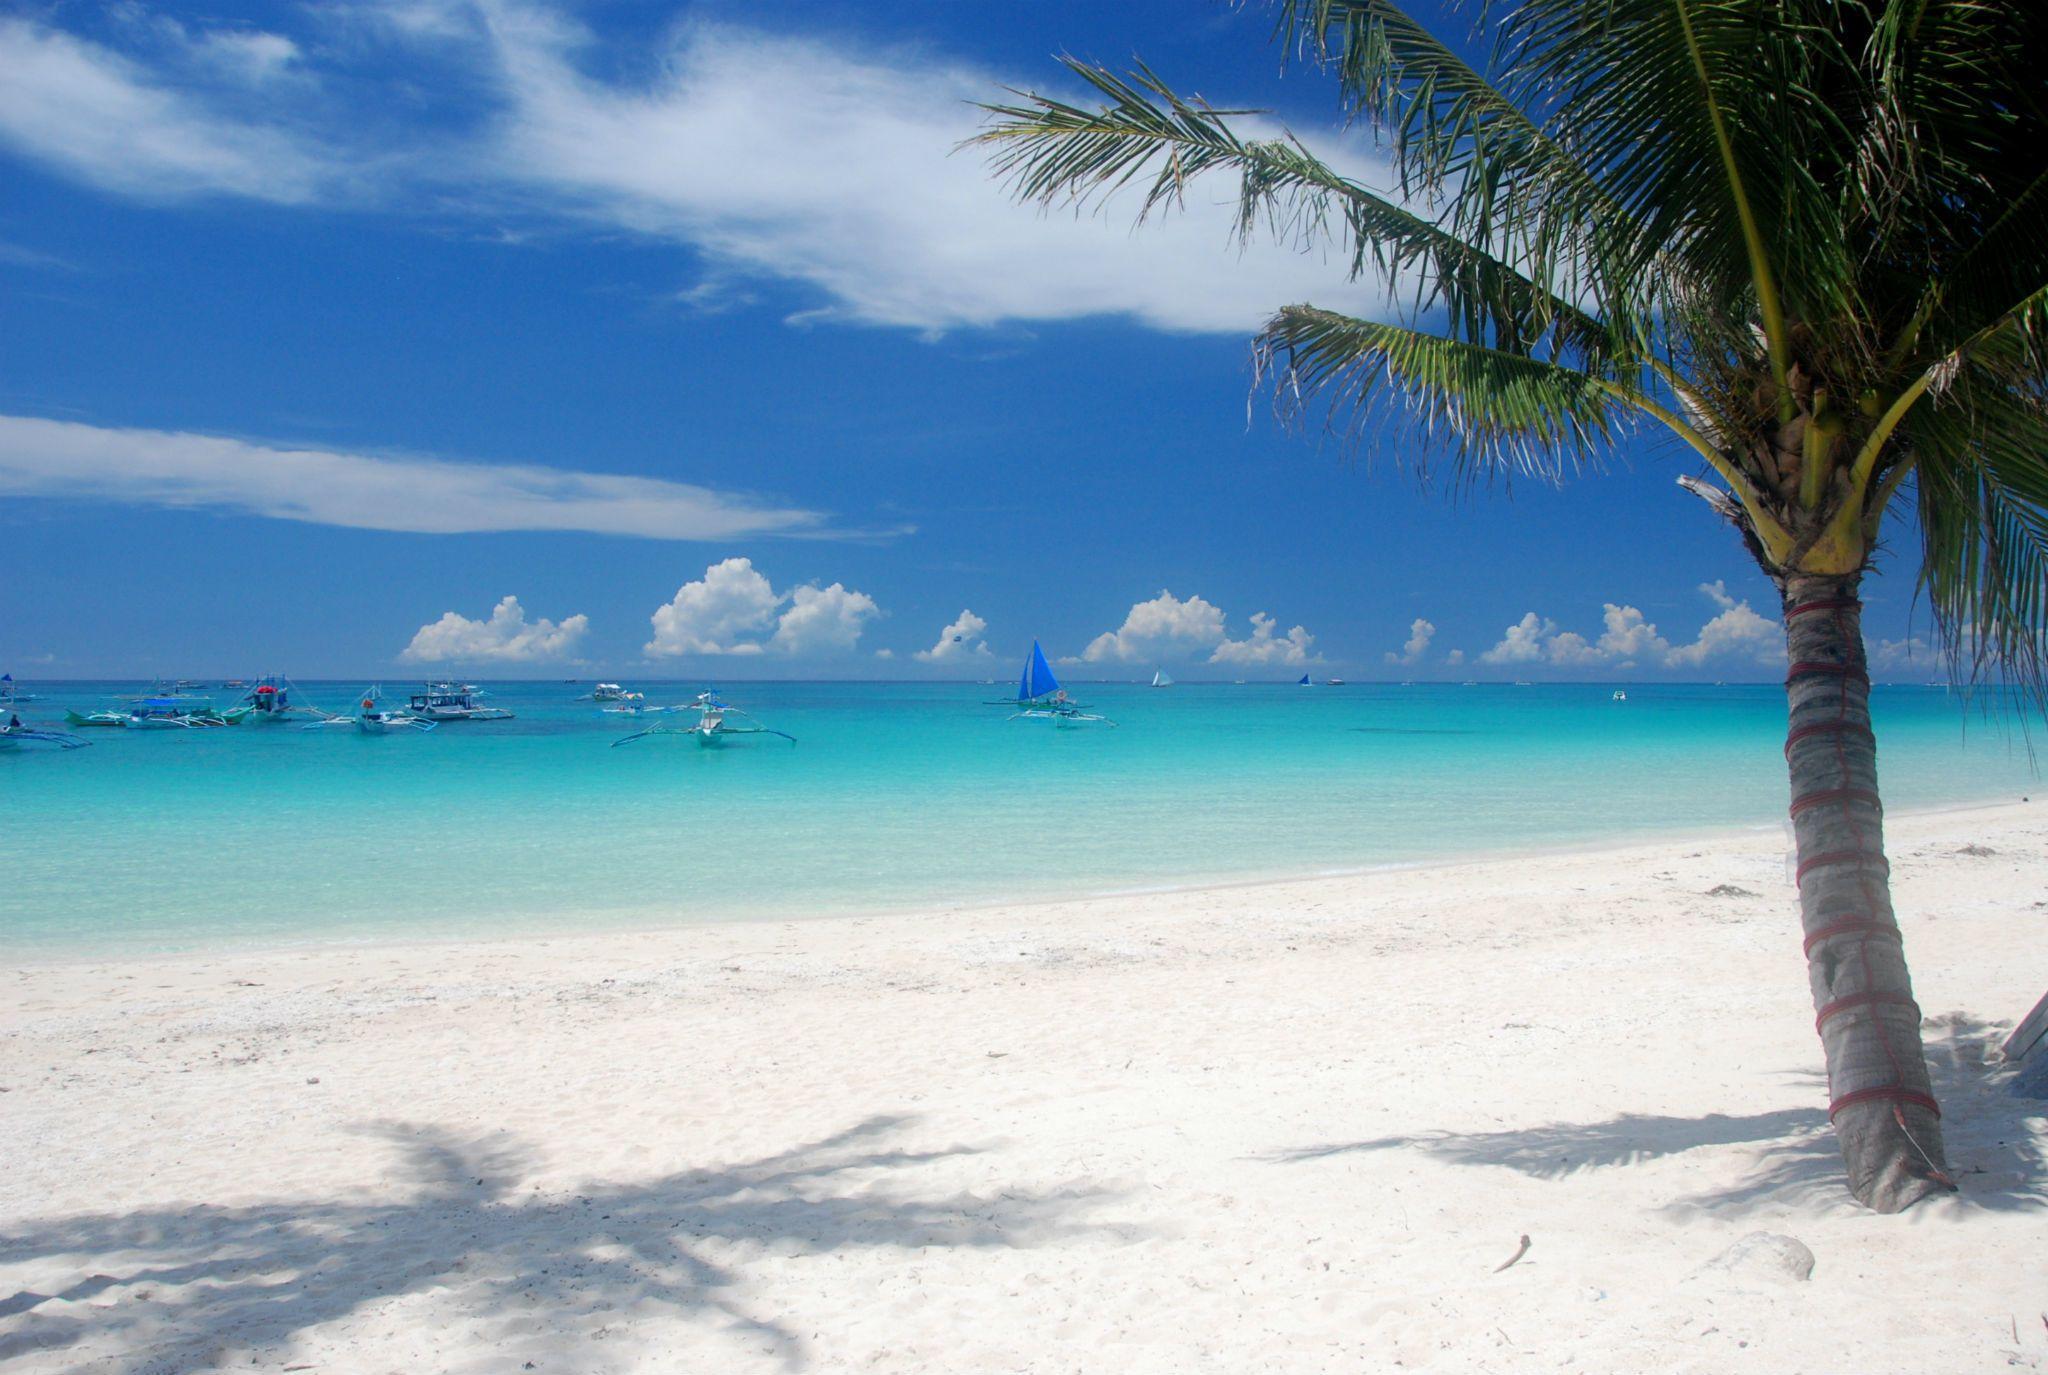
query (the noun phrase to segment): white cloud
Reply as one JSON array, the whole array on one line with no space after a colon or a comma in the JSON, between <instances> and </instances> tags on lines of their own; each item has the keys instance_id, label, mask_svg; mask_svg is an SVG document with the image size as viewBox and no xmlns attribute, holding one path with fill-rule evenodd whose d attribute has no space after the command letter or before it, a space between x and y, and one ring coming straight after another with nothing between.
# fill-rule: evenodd
<instances>
[{"instance_id":1,"label":"white cloud","mask_svg":"<svg viewBox=\"0 0 2048 1375\"><path fill-rule=\"evenodd\" d=\"M1445 664L1452 666L1462 665L1466 660L1465 650L1454 648L1445 655Z\"/></svg>"},{"instance_id":2,"label":"white cloud","mask_svg":"<svg viewBox=\"0 0 2048 1375\"><path fill-rule=\"evenodd\" d=\"M873 598L835 582L828 587L804 585L779 593L746 557L733 557L708 567L703 578L683 585L671 600L652 613L653 636L643 651L654 658L687 655L756 655L771 651L792 655L830 654L852 650L868 621L880 613Z\"/></svg>"},{"instance_id":3,"label":"white cloud","mask_svg":"<svg viewBox=\"0 0 2048 1375\"><path fill-rule=\"evenodd\" d=\"M1900 640L1880 640L1876 647L1868 653L1871 667L1885 669L1918 669L1943 667L1941 652L1922 637L1909 636Z\"/></svg>"},{"instance_id":4,"label":"white cloud","mask_svg":"<svg viewBox=\"0 0 2048 1375\"><path fill-rule=\"evenodd\" d=\"M144 199L169 199L211 193L291 204L313 202L334 187L344 169L319 143L262 116L221 111L182 85L105 46L25 20L5 17L0 28L0 139L28 156L103 189ZM241 65L264 57L262 35L246 35L215 51L232 64L239 41ZM267 56L274 62L280 53L273 43Z\"/></svg>"},{"instance_id":5,"label":"white cloud","mask_svg":"<svg viewBox=\"0 0 2048 1375\"><path fill-rule=\"evenodd\" d=\"M1730 596L1722 580L1700 585L1700 591L1722 610L1702 628L1694 644L1674 648L1664 655L1666 665L1676 667L1693 667L1721 658L1745 659L1763 665L1784 662L1786 655L1782 624L1757 613L1747 603Z\"/></svg>"},{"instance_id":6,"label":"white cloud","mask_svg":"<svg viewBox=\"0 0 2048 1375\"><path fill-rule=\"evenodd\" d=\"M399 658L404 661L423 663L458 662L530 662L560 658L570 653L589 627L587 616L577 613L557 623L544 618L529 622L516 596L507 595L497 604L488 620L470 620L451 610L418 630Z\"/></svg>"},{"instance_id":7,"label":"white cloud","mask_svg":"<svg viewBox=\"0 0 2048 1375\"><path fill-rule=\"evenodd\" d=\"M1131 197L1092 214L1018 206L991 177L984 149L955 149L981 127L974 103L1058 74L1049 66L1004 74L937 52L704 22L679 23L649 53L610 51L564 12L519 0L478 0L472 5L331 4L319 18L352 28L352 41L300 46L281 34L170 26L184 37L114 49L26 20L0 24L0 140L57 169L115 193L157 199L214 194L300 204L376 205L581 223L688 246L709 263L710 278L679 293L703 302L743 301L747 279L790 281L817 291L822 305L804 316L928 330L1125 315L1162 330L1248 332L1279 302L1308 299L1359 312L1387 309L1380 287L1345 282L1345 261L1271 242L1234 242L1235 184L1198 179L1184 207L1133 231ZM1341 171L1368 182L1386 181L1363 133L1304 130ZM422 98L421 70L430 74L434 133L389 117ZM407 47L402 79L369 65L392 43ZM1276 136L1278 124L1247 116L1238 125L1247 135Z\"/></svg>"},{"instance_id":8,"label":"white cloud","mask_svg":"<svg viewBox=\"0 0 2048 1375\"><path fill-rule=\"evenodd\" d=\"M218 510L342 527L405 532L570 531L671 540L714 540L741 535L830 533L817 512L757 505L744 497L660 479L572 471L535 465L491 465L272 446L195 433L106 428L71 422L0 415L0 496L82 499L134 505Z\"/></svg>"},{"instance_id":9,"label":"white cloud","mask_svg":"<svg viewBox=\"0 0 2048 1375\"><path fill-rule=\"evenodd\" d=\"M1384 655L1387 663L1394 664L1413 664L1419 662L1426 653L1437 628L1425 618L1416 618L1411 624L1409 637L1399 652L1389 651Z\"/></svg>"},{"instance_id":10,"label":"white cloud","mask_svg":"<svg viewBox=\"0 0 2048 1375\"><path fill-rule=\"evenodd\" d=\"M1299 665L1312 661L1313 636L1297 624L1284 637L1276 635L1277 621L1266 612L1253 613L1251 637L1243 640L1229 639L1224 611L1198 595L1181 600L1165 589L1153 599L1132 605L1120 629L1098 635L1077 658L1062 662L1110 662L1139 663L1184 658L1207 650L1207 662L1248 665L1275 664Z\"/></svg>"},{"instance_id":11,"label":"white cloud","mask_svg":"<svg viewBox=\"0 0 2048 1375\"><path fill-rule=\"evenodd\" d=\"M1516 624L1507 628L1502 640L1478 656L1480 662L1492 664L1515 664L1541 661L1545 654L1545 640L1556 633L1555 623L1539 616L1531 610Z\"/></svg>"},{"instance_id":12,"label":"white cloud","mask_svg":"<svg viewBox=\"0 0 2048 1375\"><path fill-rule=\"evenodd\" d=\"M854 648L868 620L879 614L878 604L866 593L850 590L836 582L825 588L808 585L796 587L787 594L790 605L781 615L768 648L795 655L842 652Z\"/></svg>"},{"instance_id":13,"label":"white cloud","mask_svg":"<svg viewBox=\"0 0 2048 1375\"><path fill-rule=\"evenodd\" d=\"M1701 584L1700 591L1722 610L1704 625L1691 644L1673 646L1636 607L1606 602L1603 608L1603 632L1595 642L1574 631L1560 631L1555 622L1532 611L1506 630L1501 640L1478 657L1480 662L1499 665L1551 664L1566 667L1607 666L1630 668L1647 663L1667 668L1688 668L1723 659L1747 660L1762 665L1784 660L1781 626L1727 593L1724 582Z\"/></svg>"},{"instance_id":14,"label":"white cloud","mask_svg":"<svg viewBox=\"0 0 2048 1375\"><path fill-rule=\"evenodd\" d=\"M1237 641L1225 639L1209 657L1209 662L1248 665L1282 664L1300 666L1312 661L1313 637L1300 625L1293 626L1284 638L1275 638L1276 621L1270 614L1259 612L1252 615L1253 634L1250 639Z\"/></svg>"},{"instance_id":15,"label":"white cloud","mask_svg":"<svg viewBox=\"0 0 2048 1375\"><path fill-rule=\"evenodd\" d=\"M1122 313L1173 330L1247 330L1284 300L1367 296L1342 284L1342 267L1269 244L1238 254L1230 239L1234 187L1197 187L1184 214L1166 215L1134 235L1127 207L1102 214L1043 213L1010 203L978 150L952 151L980 126L971 104L1042 73L1003 76L928 52L882 51L713 24L682 26L651 83L633 86L588 75L575 64L584 36L534 10L500 3L487 12L509 117L502 130L496 175L547 191L596 220L700 247L733 272L806 281L830 298L829 316L927 329ZM1355 173L1371 175L1341 135L1320 141Z\"/></svg>"},{"instance_id":16,"label":"white cloud","mask_svg":"<svg viewBox=\"0 0 2048 1375\"><path fill-rule=\"evenodd\" d=\"M1119 630L1102 633L1086 647L1079 658L1085 662L1140 662L1184 655L1196 649L1213 649L1226 640L1224 611L1197 595L1183 601L1164 589L1156 598L1133 605Z\"/></svg>"},{"instance_id":17,"label":"white cloud","mask_svg":"<svg viewBox=\"0 0 2048 1375\"><path fill-rule=\"evenodd\" d=\"M964 608L959 616L941 631L937 642L931 649L918 651L912 656L921 661L940 662L972 656L990 656L991 651L982 637L988 627L985 619Z\"/></svg>"}]
</instances>

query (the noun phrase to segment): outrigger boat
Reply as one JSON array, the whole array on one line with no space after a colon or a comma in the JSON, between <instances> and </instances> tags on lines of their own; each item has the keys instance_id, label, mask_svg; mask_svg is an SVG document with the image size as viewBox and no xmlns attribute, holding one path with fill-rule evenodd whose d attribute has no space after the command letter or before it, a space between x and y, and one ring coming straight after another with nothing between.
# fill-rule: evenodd
<instances>
[{"instance_id":1,"label":"outrigger boat","mask_svg":"<svg viewBox=\"0 0 2048 1375\"><path fill-rule=\"evenodd\" d=\"M119 723L127 729L150 730L192 729L225 727L234 724L234 720L215 711L210 700L179 693L174 696L146 698L137 701Z\"/></svg>"},{"instance_id":2,"label":"outrigger boat","mask_svg":"<svg viewBox=\"0 0 2048 1375\"><path fill-rule=\"evenodd\" d=\"M283 724L294 715L324 715L315 709L294 705L291 699L292 685L279 675L266 675L257 682L234 707L223 715L232 723Z\"/></svg>"},{"instance_id":3,"label":"outrigger boat","mask_svg":"<svg viewBox=\"0 0 2048 1375\"><path fill-rule=\"evenodd\" d=\"M514 713L507 709L482 705L480 699L484 695L476 685L444 682L428 682L423 691L411 694L406 711L413 716L432 722L489 721L513 719Z\"/></svg>"},{"instance_id":4,"label":"outrigger boat","mask_svg":"<svg viewBox=\"0 0 2048 1375\"><path fill-rule=\"evenodd\" d=\"M47 746L62 749L82 748L91 743L65 733L35 729L22 724L15 710L19 701L12 676L0 673L0 686L5 689L4 702L0 702L0 752L9 752L28 747Z\"/></svg>"},{"instance_id":5,"label":"outrigger boat","mask_svg":"<svg viewBox=\"0 0 2048 1375\"><path fill-rule=\"evenodd\" d=\"M613 741L614 747L652 736L663 735L694 736L700 746L719 746L736 736L768 734L796 743L795 736L762 725L747 713L722 701L712 692L704 692L692 703L666 709L672 711L693 711L698 713L698 720L690 724L657 726Z\"/></svg>"},{"instance_id":6,"label":"outrigger boat","mask_svg":"<svg viewBox=\"0 0 2048 1375\"><path fill-rule=\"evenodd\" d=\"M593 691L585 699L600 702L627 702L643 700L644 694L630 691L619 684L601 682L594 685Z\"/></svg>"},{"instance_id":7,"label":"outrigger boat","mask_svg":"<svg viewBox=\"0 0 2048 1375\"><path fill-rule=\"evenodd\" d=\"M1019 707L1008 719L1052 720L1058 727L1064 729L1093 724L1104 724L1115 728L1116 723L1101 715L1087 712L1070 699L1053 674L1038 641L1034 640L1032 651L1020 678L1015 704Z\"/></svg>"},{"instance_id":8,"label":"outrigger boat","mask_svg":"<svg viewBox=\"0 0 2048 1375\"><path fill-rule=\"evenodd\" d=\"M382 692L381 687L373 687L364 694L359 704L359 714L355 716L330 716L298 726L302 730L354 727L359 733L371 735L395 734L411 730L427 731L434 729L435 723L402 711L378 710L377 704Z\"/></svg>"}]
</instances>

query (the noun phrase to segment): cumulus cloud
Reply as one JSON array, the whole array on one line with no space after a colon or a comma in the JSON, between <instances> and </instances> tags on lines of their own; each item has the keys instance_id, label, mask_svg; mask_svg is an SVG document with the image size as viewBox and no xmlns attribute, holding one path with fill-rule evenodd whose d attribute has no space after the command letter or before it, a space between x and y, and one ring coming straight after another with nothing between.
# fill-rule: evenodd
<instances>
[{"instance_id":1,"label":"cumulus cloud","mask_svg":"<svg viewBox=\"0 0 2048 1375\"><path fill-rule=\"evenodd\" d=\"M516 596L507 595L496 606L487 620L470 620L451 610L418 630L399 658L404 661L422 663L463 662L533 662L561 658L570 653L589 627L586 615L576 614L557 622L542 618L529 622Z\"/></svg>"},{"instance_id":2,"label":"cumulus cloud","mask_svg":"<svg viewBox=\"0 0 2048 1375\"><path fill-rule=\"evenodd\" d=\"M1133 605L1119 630L1106 632L1093 639L1079 657L1082 662L1139 662L1184 655L1196 649L1213 649L1226 639L1224 611L1197 595L1183 601L1166 589L1154 598Z\"/></svg>"},{"instance_id":3,"label":"cumulus cloud","mask_svg":"<svg viewBox=\"0 0 2048 1375\"><path fill-rule=\"evenodd\" d=\"M833 535L821 513L759 504L746 497L659 479L573 471L537 465L493 465L274 446L197 433L99 427L73 422L0 415L0 496L63 498L161 507L207 509L351 528L420 533L570 531L671 540L711 540L751 534Z\"/></svg>"},{"instance_id":4,"label":"cumulus cloud","mask_svg":"<svg viewBox=\"0 0 2048 1375\"><path fill-rule=\"evenodd\" d=\"M1275 636L1277 622L1269 613L1260 612L1252 614L1253 635L1247 640L1224 640L1209 657L1209 662L1245 665L1264 665L1279 664L1298 666L1311 662L1313 638L1300 624L1292 627L1283 638Z\"/></svg>"},{"instance_id":5,"label":"cumulus cloud","mask_svg":"<svg viewBox=\"0 0 2048 1375\"><path fill-rule=\"evenodd\" d=\"M866 593L850 590L836 582L823 588L812 585L798 586L786 594L789 606L783 611L768 647L775 651L797 655L848 651L855 646L868 620L879 614L878 604Z\"/></svg>"},{"instance_id":6,"label":"cumulus cloud","mask_svg":"<svg viewBox=\"0 0 2048 1375\"><path fill-rule=\"evenodd\" d=\"M1409 636L1399 652L1389 651L1384 655L1389 664L1413 664L1419 662L1426 653L1436 630L1433 623L1423 618L1416 618L1411 624Z\"/></svg>"},{"instance_id":7,"label":"cumulus cloud","mask_svg":"<svg viewBox=\"0 0 2048 1375\"><path fill-rule=\"evenodd\" d=\"M1715 659L1745 659L1760 664L1780 663L1786 658L1782 624L1756 613L1746 602L1735 599L1719 579L1712 583L1701 584L1699 590L1722 610L1702 628L1694 643L1672 649L1664 656L1667 666L1698 666Z\"/></svg>"},{"instance_id":8,"label":"cumulus cloud","mask_svg":"<svg viewBox=\"0 0 2048 1375\"><path fill-rule=\"evenodd\" d=\"M1784 660L1781 626L1730 595L1722 581L1700 585L1699 591L1720 609L1690 644L1672 645L1636 607L1606 602L1603 607L1603 631L1596 640L1577 632L1560 630L1555 622L1531 610L1505 631L1501 640L1478 656L1480 662L1496 665L1529 665L1546 663L1562 667L1612 666L1626 668L1647 665L1669 668L1693 668L1718 660L1742 660L1765 665Z\"/></svg>"},{"instance_id":9,"label":"cumulus cloud","mask_svg":"<svg viewBox=\"0 0 2048 1375\"><path fill-rule=\"evenodd\" d=\"M1491 664L1516 664L1542 661L1545 656L1547 639L1556 633L1556 624L1532 611L1515 624L1507 628L1501 640L1478 657L1480 662Z\"/></svg>"},{"instance_id":10,"label":"cumulus cloud","mask_svg":"<svg viewBox=\"0 0 2048 1375\"><path fill-rule=\"evenodd\" d=\"M868 621L880 612L873 598L835 582L828 587L805 585L779 592L747 557L731 557L707 568L703 578L683 585L671 600L652 613L653 637L643 648L653 658L687 655L759 655L770 651L794 656L839 653L853 649Z\"/></svg>"},{"instance_id":11,"label":"cumulus cloud","mask_svg":"<svg viewBox=\"0 0 2048 1375\"><path fill-rule=\"evenodd\" d=\"M1922 637L1909 636L1898 640L1881 639L1869 653L1869 663L1874 668L1893 670L1898 669L1925 669L1943 666L1941 652Z\"/></svg>"},{"instance_id":12,"label":"cumulus cloud","mask_svg":"<svg viewBox=\"0 0 2048 1375\"><path fill-rule=\"evenodd\" d=\"M1300 665L1311 661L1314 638L1299 624L1280 637L1275 618L1262 611L1251 616L1252 633L1248 639L1232 640L1227 633L1225 611L1197 595L1182 600L1166 589L1155 597L1133 605L1119 629L1098 635L1073 662L1100 663L1142 663L1189 657L1207 650L1207 662L1246 665L1279 664Z\"/></svg>"},{"instance_id":13,"label":"cumulus cloud","mask_svg":"<svg viewBox=\"0 0 2048 1375\"><path fill-rule=\"evenodd\" d=\"M1047 213L1014 203L991 179L982 153L954 149L980 127L972 102L1054 75L1046 69L1001 73L946 54L701 21L676 24L650 52L615 53L561 8L510 0L402 5L366 2L323 7L318 22L353 25L351 41L299 44L282 34L189 25L178 45L137 40L120 51L37 21L0 23L0 143L110 192L155 199L215 194L297 204L406 207L587 225L685 246L710 268L692 299L742 301L749 279L796 283L818 294L817 317L926 330L1115 315L1165 330L1247 332L1279 301L1308 299L1359 312L1387 311L1381 286L1346 282L1344 264L1275 243L1235 243L1235 186L1198 180L1183 209L1132 233L1129 203L1100 214ZM1346 175L1384 185L1388 179L1363 134L1303 129ZM389 119L390 110L430 100L430 133ZM391 45L403 45L402 79L372 64ZM1246 116L1245 134L1276 136L1278 124ZM257 98L289 76L294 99Z\"/></svg>"},{"instance_id":14,"label":"cumulus cloud","mask_svg":"<svg viewBox=\"0 0 2048 1375\"><path fill-rule=\"evenodd\" d=\"M918 651L912 656L921 661L940 662L974 656L990 656L991 652L982 637L987 628L987 621L968 609L964 610L941 631L937 642L931 649Z\"/></svg>"}]
</instances>

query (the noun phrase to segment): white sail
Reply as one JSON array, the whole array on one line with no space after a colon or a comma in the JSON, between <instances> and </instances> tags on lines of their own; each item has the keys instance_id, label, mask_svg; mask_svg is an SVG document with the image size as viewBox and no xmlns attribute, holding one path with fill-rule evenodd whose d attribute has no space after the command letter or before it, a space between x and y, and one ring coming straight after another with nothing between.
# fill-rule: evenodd
<instances>
[{"instance_id":1,"label":"white sail","mask_svg":"<svg viewBox=\"0 0 2048 1375\"><path fill-rule=\"evenodd\" d=\"M1172 686L1175 681L1172 677L1166 674L1163 669L1157 669L1151 685L1156 688Z\"/></svg>"}]
</instances>

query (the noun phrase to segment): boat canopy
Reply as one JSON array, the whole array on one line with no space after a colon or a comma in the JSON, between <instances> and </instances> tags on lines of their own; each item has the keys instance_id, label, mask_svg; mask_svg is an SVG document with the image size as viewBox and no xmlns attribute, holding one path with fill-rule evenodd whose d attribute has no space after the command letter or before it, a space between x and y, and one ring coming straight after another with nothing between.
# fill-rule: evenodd
<instances>
[{"instance_id":1,"label":"boat canopy","mask_svg":"<svg viewBox=\"0 0 2048 1375\"><path fill-rule=\"evenodd\" d=\"M1060 686L1043 653L1040 643L1034 640L1030 657L1020 679L1017 696L1019 701L1031 701L1058 692Z\"/></svg>"}]
</instances>

